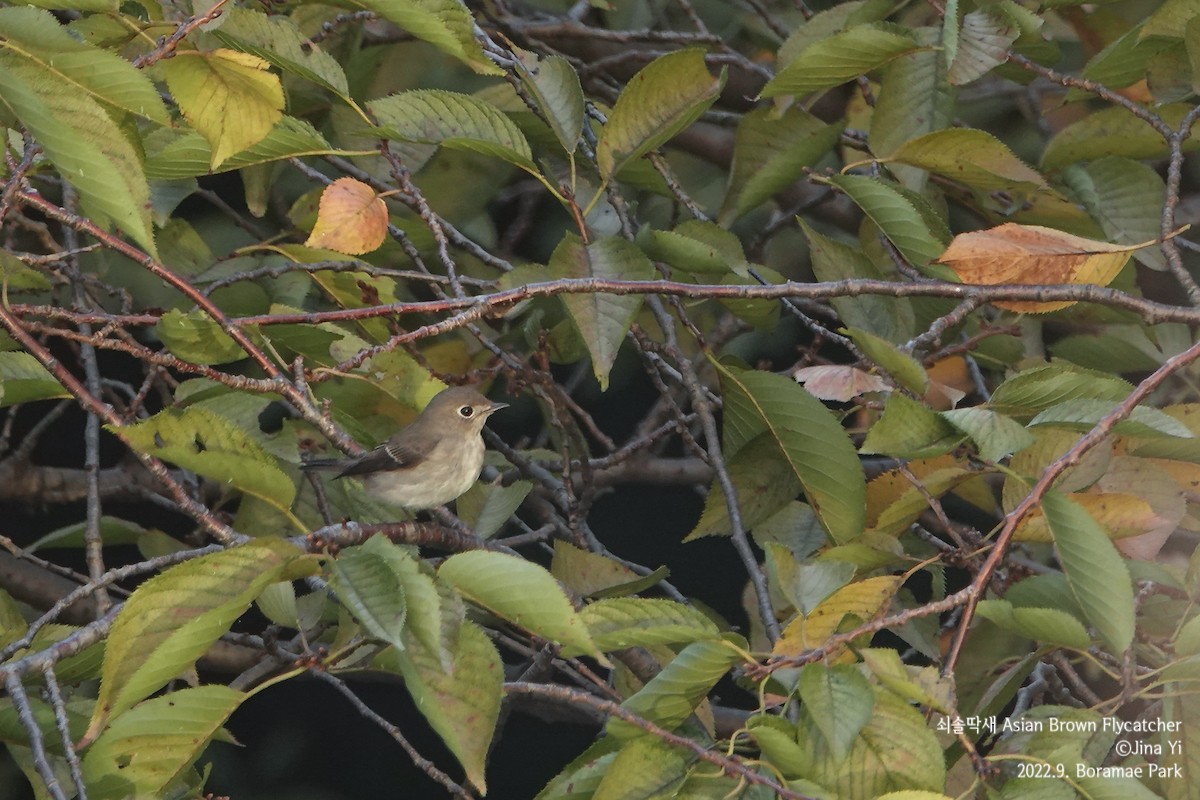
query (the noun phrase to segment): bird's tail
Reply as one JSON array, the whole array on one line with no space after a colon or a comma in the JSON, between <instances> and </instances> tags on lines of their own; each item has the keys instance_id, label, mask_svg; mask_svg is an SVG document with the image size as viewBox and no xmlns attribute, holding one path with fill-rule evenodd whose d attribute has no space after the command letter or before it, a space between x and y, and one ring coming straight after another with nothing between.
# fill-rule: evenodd
<instances>
[{"instance_id":1,"label":"bird's tail","mask_svg":"<svg viewBox=\"0 0 1200 800\"><path fill-rule=\"evenodd\" d=\"M330 470L337 469L345 465L343 459L326 458L324 459L312 459L301 462L299 466L303 470Z\"/></svg>"}]
</instances>

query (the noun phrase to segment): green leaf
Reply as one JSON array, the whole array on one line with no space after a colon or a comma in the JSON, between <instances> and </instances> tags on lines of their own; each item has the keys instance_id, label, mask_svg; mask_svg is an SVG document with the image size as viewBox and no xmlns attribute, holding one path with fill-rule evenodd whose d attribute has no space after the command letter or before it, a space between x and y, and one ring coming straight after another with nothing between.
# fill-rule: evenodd
<instances>
[{"instance_id":1,"label":"green leaf","mask_svg":"<svg viewBox=\"0 0 1200 800\"><path fill-rule=\"evenodd\" d=\"M1172 38L1177 39L1183 37L1184 28L1189 21L1200 14L1200 6L1193 0L1167 0L1147 18L1138 37L1145 40L1154 37Z\"/></svg>"},{"instance_id":2,"label":"green leaf","mask_svg":"<svg viewBox=\"0 0 1200 800\"><path fill-rule=\"evenodd\" d=\"M31 544L24 547L25 552L32 553L42 549L69 548L81 548L85 546L85 538L88 524L85 520L58 528L44 535ZM106 546L135 543L146 533L146 529L136 523L112 516L104 515L99 520L101 537Z\"/></svg>"},{"instance_id":3,"label":"green leaf","mask_svg":"<svg viewBox=\"0 0 1200 800\"><path fill-rule=\"evenodd\" d=\"M1133 386L1119 377L1095 370L1088 370L1070 365L1056 364L1023 370L1010 377L995 390L988 406L996 411L1019 419L1029 419L1038 412L1063 402L1076 399L1096 399L1118 402L1126 398L1133 390Z\"/></svg>"},{"instance_id":4,"label":"green leaf","mask_svg":"<svg viewBox=\"0 0 1200 800\"><path fill-rule=\"evenodd\" d=\"M84 778L91 798L119 800L129 797L164 796L165 789L200 757L208 743L220 730L225 721L246 697L244 693L219 685L183 689L148 700L117 718L87 750L82 762Z\"/></svg>"},{"instance_id":5,"label":"green leaf","mask_svg":"<svg viewBox=\"0 0 1200 800\"><path fill-rule=\"evenodd\" d=\"M887 298L879 296L865 295L858 297L833 297L830 301L846 326L868 331L891 342L905 341L912 336L914 329L914 315L912 305L907 298ZM813 272L818 281L831 282L853 278L882 279L889 278L858 248L822 234L800 219L799 223L808 240Z\"/></svg>"},{"instance_id":6,"label":"green leaf","mask_svg":"<svg viewBox=\"0 0 1200 800\"><path fill-rule=\"evenodd\" d=\"M449 668L444 665L438 655L413 639L404 651L391 651L390 656L405 679L405 684L419 710L463 767L468 780L482 793L486 793L485 771L487 754L493 738L502 700L504 673L500 655L485 632L474 623L463 621L457 635Z\"/></svg>"},{"instance_id":7,"label":"green leaf","mask_svg":"<svg viewBox=\"0 0 1200 800\"><path fill-rule=\"evenodd\" d=\"M577 73L566 59L558 55L542 56L514 47L516 73L548 123L559 143L567 153L574 154L581 136L585 117L585 100Z\"/></svg>"},{"instance_id":8,"label":"green leaf","mask_svg":"<svg viewBox=\"0 0 1200 800\"><path fill-rule=\"evenodd\" d=\"M1079 435L1070 429L1048 426L1040 426L1030 431L1035 437L1035 443L1014 455L1010 462L1010 473L1006 478L1002 491L1002 507L1006 512L1011 510L1023 500L1036 479L1048 465L1062 457L1079 439ZM1108 470L1113 461L1112 442L1105 442L1087 451L1078 462L1063 473L1056 482L1056 489L1065 492L1082 491L1098 481Z\"/></svg>"},{"instance_id":9,"label":"green leaf","mask_svg":"<svg viewBox=\"0 0 1200 800\"><path fill-rule=\"evenodd\" d=\"M847 0L849 1L816 12L810 19L798 24L778 50L777 57L779 69L786 67L808 47L837 33L868 23L883 21L895 11L895 5L889 0Z\"/></svg>"},{"instance_id":10,"label":"green leaf","mask_svg":"<svg viewBox=\"0 0 1200 800\"><path fill-rule=\"evenodd\" d=\"M55 673L62 684L73 684L85 681L94 681L100 677L103 657L106 643L102 640L85 647L82 651L55 662ZM75 626L51 623L39 629L35 635L29 648L18 654L22 655L33 652L42 652L52 645L79 631ZM27 625L23 622L19 629L14 629L1 639L0 643L7 644L26 633ZM91 710L90 703L86 711Z\"/></svg>"},{"instance_id":11,"label":"green leaf","mask_svg":"<svg viewBox=\"0 0 1200 800\"><path fill-rule=\"evenodd\" d=\"M764 759L779 770L786 778L795 778L803 775L810 769L810 760L805 752L797 745L794 726L779 717L766 714L756 714L747 720L746 728L757 744Z\"/></svg>"},{"instance_id":12,"label":"green leaf","mask_svg":"<svg viewBox=\"0 0 1200 800\"><path fill-rule=\"evenodd\" d=\"M1109 775L1108 776L1086 777L1076 778L1080 794L1094 800L1161 800L1163 795L1149 788L1139 779L1131 776ZM1170 768L1169 764L1163 764L1161 774L1167 774ZM1168 745L1163 748L1164 754L1171 752Z\"/></svg>"},{"instance_id":13,"label":"green leaf","mask_svg":"<svg viewBox=\"0 0 1200 800\"><path fill-rule=\"evenodd\" d=\"M1177 40L1154 55L1147 64L1146 84L1156 103L1162 104L1188 100L1196 94L1193 84L1192 61L1190 54L1196 54L1196 44ZM1195 30L1200 30L1194 21L1188 24Z\"/></svg>"},{"instance_id":14,"label":"green leaf","mask_svg":"<svg viewBox=\"0 0 1200 800\"><path fill-rule=\"evenodd\" d=\"M1135 626L1134 594L1131 578L1124 562L1107 533L1076 503L1058 492L1049 491L1043 499L1041 506L1057 547L1061 563L1072 591L1089 621L1114 654L1124 653L1132 643Z\"/></svg>"},{"instance_id":15,"label":"green leaf","mask_svg":"<svg viewBox=\"0 0 1200 800\"><path fill-rule=\"evenodd\" d=\"M950 239L948 228L922 198L893 183L857 175L839 175L829 178L830 182L846 193L879 227L883 233L909 262L920 269L925 267L944 252Z\"/></svg>"},{"instance_id":16,"label":"green leaf","mask_svg":"<svg viewBox=\"0 0 1200 800\"><path fill-rule=\"evenodd\" d=\"M1189 659L1181 665L1183 669L1171 666L1166 667L1165 677L1173 682L1163 684L1162 719L1177 723L1175 732L1163 734L1164 752L1171 752L1170 740L1178 742L1174 761L1180 768L1180 775L1163 776L1162 781L1165 796L1170 800L1185 800L1192 791L1200 772L1200 699L1190 690L1194 684L1195 674L1183 674L1183 680L1175 682L1175 672L1190 672L1189 667L1194 669L1195 659Z\"/></svg>"},{"instance_id":17,"label":"green leaf","mask_svg":"<svg viewBox=\"0 0 1200 800\"><path fill-rule=\"evenodd\" d=\"M640 737L623 744L592 796L592 800L649 800L653 798L674 796L673 790L685 779L689 760L681 750L652 737Z\"/></svg>"},{"instance_id":18,"label":"green leaf","mask_svg":"<svg viewBox=\"0 0 1200 800\"><path fill-rule=\"evenodd\" d=\"M804 94L839 85L875 69L904 54L921 48L916 40L902 27L885 23L872 23L857 26L817 41L807 47L780 71L762 90L760 97L771 97L788 94Z\"/></svg>"},{"instance_id":19,"label":"green leaf","mask_svg":"<svg viewBox=\"0 0 1200 800\"><path fill-rule=\"evenodd\" d=\"M801 614L808 615L824 600L851 580L856 572L855 564L833 558L823 558L811 563L796 563L789 580L786 580L782 570L777 570L783 590ZM768 545L768 550L772 552L777 545ZM784 548L790 554L790 548Z\"/></svg>"},{"instance_id":20,"label":"green leaf","mask_svg":"<svg viewBox=\"0 0 1200 800\"><path fill-rule=\"evenodd\" d=\"M399 649L404 649L403 634L407 611L406 599L401 581L381 552L390 548L399 549L384 537L375 535L362 545L346 548L327 564L330 585L340 602L351 612L367 633Z\"/></svg>"},{"instance_id":21,"label":"green leaf","mask_svg":"<svg viewBox=\"0 0 1200 800\"><path fill-rule=\"evenodd\" d=\"M489 538L503 527L533 489L533 483L529 481L516 481L506 487L482 482L477 482L468 492L457 499L456 510L459 517L473 528L476 534L483 538Z\"/></svg>"},{"instance_id":22,"label":"green leaf","mask_svg":"<svg viewBox=\"0 0 1200 800\"><path fill-rule=\"evenodd\" d=\"M874 687L874 706L870 721L864 726L845 757L839 759L818 726L813 714L805 710L798 725L798 741L801 749L809 751L813 766L806 776L840 797L876 797L890 791L909 790L941 791L947 778L941 747L930 726L921 714L906 701L883 687Z\"/></svg>"},{"instance_id":23,"label":"green leaf","mask_svg":"<svg viewBox=\"0 0 1200 800\"><path fill-rule=\"evenodd\" d=\"M941 56L944 66L949 67L953 62L957 53L959 42L960 12L958 0L947 0L944 10L942 24L940 33L941 37Z\"/></svg>"},{"instance_id":24,"label":"green leaf","mask_svg":"<svg viewBox=\"0 0 1200 800\"><path fill-rule=\"evenodd\" d=\"M1086 399L1075 399L1065 401L1042 411L1029 422L1030 427L1041 425L1053 425L1065 427L1082 432L1088 431L1117 406L1117 401ZM1117 423L1114 430L1119 433L1140 436L1164 436L1188 439L1195 438L1191 431L1179 421L1154 408L1139 406L1134 408L1125 419Z\"/></svg>"},{"instance_id":25,"label":"green leaf","mask_svg":"<svg viewBox=\"0 0 1200 800\"><path fill-rule=\"evenodd\" d=\"M6 643L25 633L28 624L23 615L19 604L8 592L0 587L0 637L3 637Z\"/></svg>"},{"instance_id":26,"label":"green leaf","mask_svg":"<svg viewBox=\"0 0 1200 800\"><path fill-rule=\"evenodd\" d=\"M1160 234L1160 217L1166 189L1163 180L1153 168L1139 162L1114 156L1102 158L1082 165L1073 165L1064 170L1063 179L1092 217L1100 224L1107 239L1117 244L1132 245L1156 239ZM1144 265L1160 271L1166 269L1165 257L1159 247L1143 247L1133 252L1133 256Z\"/></svg>"},{"instance_id":27,"label":"green leaf","mask_svg":"<svg viewBox=\"0 0 1200 800\"><path fill-rule=\"evenodd\" d=\"M156 333L172 354L183 360L198 364L222 364L237 361L246 358L246 352L206 313L198 309L188 312L172 309L162 316L154 328Z\"/></svg>"},{"instance_id":28,"label":"green leaf","mask_svg":"<svg viewBox=\"0 0 1200 800\"><path fill-rule=\"evenodd\" d=\"M170 568L140 585L122 608L113 625L106 647L99 694L89 729L90 737L98 733L106 721L114 719L192 665L246 610L266 585L313 572L317 564L294 545L282 539L264 538L188 561Z\"/></svg>"},{"instance_id":29,"label":"green leaf","mask_svg":"<svg viewBox=\"0 0 1200 800\"><path fill-rule=\"evenodd\" d=\"M1021 424L1008 417L985 408L974 407L941 411L941 416L956 428L970 436L978 447L980 455L984 460L996 462L1033 444L1035 440L1033 435Z\"/></svg>"},{"instance_id":30,"label":"green leaf","mask_svg":"<svg viewBox=\"0 0 1200 800\"><path fill-rule=\"evenodd\" d=\"M406 602L405 622L407 634L427 650L438 655L447 669L451 666L451 651L447 641L448 633L456 629L462 620L465 609L462 602L447 585L436 583L431 569L405 548L394 544L383 537L373 537L367 542L382 538L381 544L375 546L375 554L386 562L397 579Z\"/></svg>"},{"instance_id":31,"label":"green leaf","mask_svg":"<svg viewBox=\"0 0 1200 800\"><path fill-rule=\"evenodd\" d=\"M662 145L694 122L717 98L724 85L726 74L724 68L718 77L713 77L706 66L704 50L697 48L690 48L658 57L632 77L621 93L599 135L596 156L601 177L605 182L613 180L624 166Z\"/></svg>"},{"instance_id":32,"label":"green leaf","mask_svg":"<svg viewBox=\"0 0 1200 800\"><path fill-rule=\"evenodd\" d=\"M671 600L623 597L597 600L585 606L580 614L599 650L608 651L638 646L645 647L654 645L683 643L720 638L720 631L710 619L698 610Z\"/></svg>"},{"instance_id":33,"label":"green leaf","mask_svg":"<svg viewBox=\"0 0 1200 800\"><path fill-rule=\"evenodd\" d=\"M17 352L0 352L0 407L46 399L66 397L70 396L64 387L29 353Z\"/></svg>"},{"instance_id":34,"label":"green leaf","mask_svg":"<svg viewBox=\"0 0 1200 800\"><path fill-rule=\"evenodd\" d=\"M1001 628L1026 637L1054 645L1083 651L1087 649L1091 641L1084 626L1072 615L1056 608L1038 608L1022 607L1016 608L1007 600L992 599L979 601L976 614L991 621Z\"/></svg>"},{"instance_id":35,"label":"green leaf","mask_svg":"<svg viewBox=\"0 0 1200 800\"><path fill-rule=\"evenodd\" d=\"M147 173L151 178L174 180L230 171L295 157L326 155L342 155L346 152L333 148L309 122L284 115L263 139L240 153L234 154L216 167L212 167L212 150L208 142L199 134L191 132L175 138L151 153L146 162Z\"/></svg>"},{"instance_id":36,"label":"green leaf","mask_svg":"<svg viewBox=\"0 0 1200 800\"><path fill-rule=\"evenodd\" d=\"M502 75L503 71L490 60L475 39L475 19L461 0L351 0L349 5L363 8L377 13L417 38L430 43L444 52L466 63L472 70L482 75Z\"/></svg>"},{"instance_id":37,"label":"green leaf","mask_svg":"<svg viewBox=\"0 0 1200 800\"><path fill-rule=\"evenodd\" d=\"M985 191L992 191L1017 187L1048 187L1045 178L1018 159L1007 146L990 134L980 130L967 128L955 128L933 132L905 142L887 160L908 164Z\"/></svg>"},{"instance_id":38,"label":"green leaf","mask_svg":"<svg viewBox=\"0 0 1200 800\"><path fill-rule=\"evenodd\" d=\"M902 661L898 651L887 647L864 648L859 651L864 665L882 685L900 696L942 712L949 714L955 705L954 677L941 675L935 666L919 667L907 665Z\"/></svg>"},{"instance_id":39,"label":"green leaf","mask_svg":"<svg viewBox=\"0 0 1200 800\"><path fill-rule=\"evenodd\" d=\"M738 650L747 648L745 640L735 634L726 634L721 640L694 642L683 649L663 670L623 703L621 707L670 731L683 723L713 687L741 657ZM646 734L642 729L617 718L610 718L607 727L608 734L620 740L627 740Z\"/></svg>"},{"instance_id":40,"label":"green leaf","mask_svg":"<svg viewBox=\"0 0 1200 800\"><path fill-rule=\"evenodd\" d=\"M837 124L827 124L811 114L793 107L778 115L768 108L755 109L745 114L739 123L735 139L732 165L723 208L736 219L760 205L802 177L805 168L813 166L837 144L842 128Z\"/></svg>"},{"instance_id":41,"label":"green leaf","mask_svg":"<svg viewBox=\"0 0 1200 800\"><path fill-rule=\"evenodd\" d=\"M870 684L855 665L837 665L830 667L815 662L805 666L800 672L798 693L814 723L821 732L835 759L844 759L862 730L871 721L874 705L874 697Z\"/></svg>"},{"instance_id":42,"label":"green leaf","mask_svg":"<svg viewBox=\"0 0 1200 800\"><path fill-rule=\"evenodd\" d=\"M557 538L554 542L554 552L550 567L552 575L572 593L581 596L591 596L603 591L639 580L638 574L616 559L581 549Z\"/></svg>"},{"instance_id":43,"label":"green leaf","mask_svg":"<svg viewBox=\"0 0 1200 800\"><path fill-rule=\"evenodd\" d=\"M1141 372L1151 372L1160 366L1166 357L1158 345L1147 336L1147 329L1138 324L1108 326L1104 329L1063 337L1047 347L1053 358L1065 360L1086 368L1111 371L1119 374Z\"/></svg>"},{"instance_id":44,"label":"green leaf","mask_svg":"<svg viewBox=\"0 0 1200 800\"><path fill-rule=\"evenodd\" d=\"M923 366L910 355L887 340L866 331L850 328L845 331L869 360L892 376L901 385L918 395L922 395L929 389L929 378Z\"/></svg>"},{"instance_id":45,"label":"green leaf","mask_svg":"<svg viewBox=\"0 0 1200 800\"><path fill-rule=\"evenodd\" d=\"M947 83L944 61L934 48L904 54L886 67L868 130L870 146L875 155L890 156L906 141L952 125L955 111L956 90ZM904 168L892 168L901 183L915 189L924 186L926 176ZM915 33L919 42L928 45L937 45L932 29L918 29Z\"/></svg>"},{"instance_id":46,"label":"green leaf","mask_svg":"<svg viewBox=\"0 0 1200 800\"><path fill-rule=\"evenodd\" d=\"M1072 592L1067 579L1063 573L1055 571L1038 574L1019 581L1011 586L1003 598L1015 607L1036 608L1056 608L1072 615L1077 619L1083 619L1084 615Z\"/></svg>"},{"instance_id":47,"label":"green leaf","mask_svg":"<svg viewBox=\"0 0 1200 800\"><path fill-rule=\"evenodd\" d=\"M764 432L738 450L727 462L729 476L736 490L743 528L748 531L768 519L795 498L801 487L790 462L781 452L773 434ZM727 501L719 481L714 479L708 491L700 520L683 541L687 542L710 535L731 535L732 529Z\"/></svg>"},{"instance_id":48,"label":"green leaf","mask_svg":"<svg viewBox=\"0 0 1200 800\"><path fill-rule=\"evenodd\" d=\"M231 7L223 13L221 26L211 32L227 46L258 57L284 71L320 86L343 98L350 97L345 75L339 62L310 41L292 18L280 15L269 16L259 11Z\"/></svg>"},{"instance_id":49,"label":"green leaf","mask_svg":"<svg viewBox=\"0 0 1200 800\"><path fill-rule=\"evenodd\" d=\"M673 267L692 273L703 275L722 274L738 271L745 273L747 261L740 241L736 235L708 221L696 220L687 220L669 231L649 230L638 240L651 258L668 263Z\"/></svg>"},{"instance_id":50,"label":"green leaf","mask_svg":"<svg viewBox=\"0 0 1200 800\"><path fill-rule=\"evenodd\" d=\"M0 8L0 51L34 68L75 92L84 93L114 111L125 112L161 125L170 125L170 119L160 95L148 77L119 55L75 38L48 11L26 7ZM56 2L54 8L67 7Z\"/></svg>"},{"instance_id":51,"label":"green leaf","mask_svg":"<svg viewBox=\"0 0 1200 800\"><path fill-rule=\"evenodd\" d=\"M301 613L294 586L290 583L279 582L266 587L256 600L255 605L264 616L276 625L303 630L307 627L300 621ZM322 602L326 599L321 595Z\"/></svg>"},{"instance_id":52,"label":"green leaf","mask_svg":"<svg viewBox=\"0 0 1200 800\"><path fill-rule=\"evenodd\" d=\"M540 566L505 553L484 551L471 551L452 555L438 569L438 577L452 585L467 599L538 636L603 660L584 623L572 607L562 588L549 572Z\"/></svg>"},{"instance_id":53,"label":"green leaf","mask_svg":"<svg viewBox=\"0 0 1200 800\"><path fill-rule=\"evenodd\" d=\"M110 218L150 255L156 255L150 218L149 191L139 152L98 102L81 88L64 83L55 73L4 50L0 52L0 101L26 128L64 178L78 190L85 208Z\"/></svg>"},{"instance_id":54,"label":"green leaf","mask_svg":"<svg viewBox=\"0 0 1200 800\"><path fill-rule=\"evenodd\" d=\"M254 55L227 49L211 51L178 51L164 66L167 85L187 121L208 141L212 148L210 165L215 168L230 157L262 141L281 118L285 100L279 77L267 71L268 62Z\"/></svg>"},{"instance_id":55,"label":"green leaf","mask_svg":"<svg viewBox=\"0 0 1200 800\"><path fill-rule=\"evenodd\" d=\"M881 417L870 429L859 451L865 454L882 454L903 458L926 458L949 452L962 441L963 435L951 424L925 405L897 392L889 395Z\"/></svg>"},{"instance_id":56,"label":"green leaf","mask_svg":"<svg viewBox=\"0 0 1200 800\"><path fill-rule=\"evenodd\" d=\"M615 758L621 743L612 738L600 738L592 744L553 778L537 796L534 800L593 800L593 796Z\"/></svg>"},{"instance_id":57,"label":"green leaf","mask_svg":"<svg viewBox=\"0 0 1200 800\"><path fill-rule=\"evenodd\" d=\"M836 543L845 543L860 535L864 525L865 483L861 465L846 431L823 404L789 378L766 372L741 369L717 362L725 399L723 430L724 446L727 457L734 455L751 440L763 432L770 432L801 483L808 501Z\"/></svg>"},{"instance_id":58,"label":"green leaf","mask_svg":"<svg viewBox=\"0 0 1200 800\"><path fill-rule=\"evenodd\" d=\"M131 447L257 497L284 511L289 509L296 493L292 480L280 467L276 458L267 452L245 432L224 418L202 408L195 407L186 409L167 409L142 422L109 430L121 436Z\"/></svg>"},{"instance_id":59,"label":"green leaf","mask_svg":"<svg viewBox=\"0 0 1200 800\"><path fill-rule=\"evenodd\" d=\"M118 3L113 0L34 0L27 4L50 10L66 10L107 13L115 13L118 9Z\"/></svg>"},{"instance_id":60,"label":"green leaf","mask_svg":"<svg viewBox=\"0 0 1200 800\"><path fill-rule=\"evenodd\" d=\"M1041 166L1047 170L1056 170L1077 162L1094 160L1107 156L1121 156L1136 160L1167 157L1167 145L1163 137L1146 122L1120 107L1107 107L1098 110L1060 130L1048 143L1042 157ZM1177 129L1191 108L1190 104L1177 103L1157 108L1156 112L1168 126ZM1184 152L1191 152L1200 146L1200 140L1192 137L1183 142Z\"/></svg>"},{"instance_id":61,"label":"green leaf","mask_svg":"<svg viewBox=\"0 0 1200 800\"><path fill-rule=\"evenodd\" d=\"M1122 35L1116 38L1090 59L1081 72L1081 77L1114 89L1127 87L1145 78L1148 64L1151 58L1170 44L1161 37L1142 41L1141 34L1144 24L1143 20L1134 25ZM1068 94L1068 99L1092 96L1081 89Z\"/></svg>"},{"instance_id":62,"label":"green leaf","mask_svg":"<svg viewBox=\"0 0 1200 800\"><path fill-rule=\"evenodd\" d=\"M14 255L4 250L0 250L0 288L8 291L37 290L48 290L53 286L48 279L39 271L27 265Z\"/></svg>"},{"instance_id":63,"label":"green leaf","mask_svg":"<svg viewBox=\"0 0 1200 800\"><path fill-rule=\"evenodd\" d=\"M1011 47L1021 33L1016 26L1001 13L985 7L964 14L957 48L947 73L947 79L952 86L964 85L984 76L995 67L1005 63Z\"/></svg>"},{"instance_id":64,"label":"green leaf","mask_svg":"<svg viewBox=\"0 0 1200 800\"><path fill-rule=\"evenodd\" d=\"M622 343L644 300L642 295L613 295L600 292L588 292L579 294L563 294L561 299L585 343L592 358L594 373L603 391L607 389L609 373ZM653 266L637 246L620 237L604 237L587 244L574 234L567 234L553 252L549 265L552 271L565 277L634 280L649 280L654 277Z\"/></svg>"},{"instance_id":65,"label":"green leaf","mask_svg":"<svg viewBox=\"0 0 1200 800\"><path fill-rule=\"evenodd\" d=\"M719 303L737 317L763 332L772 331L778 327L781 305L780 301L730 298L720 298ZM754 265L758 278L736 273L726 275L719 281L723 285L745 285L756 286L760 285L759 277L765 285L784 283L787 279L774 269L760 265Z\"/></svg>"},{"instance_id":66,"label":"green leaf","mask_svg":"<svg viewBox=\"0 0 1200 800\"><path fill-rule=\"evenodd\" d=\"M0 741L6 742L8 753L21 767L29 783L36 787L41 785L40 777L34 768L28 744L29 735L10 698L0 699ZM60 785L70 785L71 779L64 753L60 735L56 727L56 714L51 704L40 699L41 692L34 690L29 692L28 703L33 719L41 730L48 759L60 781ZM74 709L83 703L75 702L67 706L67 727L72 740L77 741L86 726L87 718ZM41 800L50 800L50 795L44 791L34 796Z\"/></svg>"},{"instance_id":67,"label":"green leaf","mask_svg":"<svg viewBox=\"0 0 1200 800\"><path fill-rule=\"evenodd\" d=\"M493 105L470 95L441 90L412 90L391 95L367 104L370 111L377 119L380 125L372 131L383 137L400 141L439 145L452 149L471 151L502 159L532 173L537 173L528 141L514 122Z\"/></svg>"}]
</instances>

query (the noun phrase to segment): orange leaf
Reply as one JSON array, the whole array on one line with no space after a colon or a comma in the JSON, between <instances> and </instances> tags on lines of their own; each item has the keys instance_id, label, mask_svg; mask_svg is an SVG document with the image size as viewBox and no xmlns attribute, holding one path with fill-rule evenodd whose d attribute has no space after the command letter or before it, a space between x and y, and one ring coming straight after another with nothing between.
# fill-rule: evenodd
<instances>
[{"instance_id":1,"label":"orange leaf","mask_svg":"<svg viewBox=\"0 0 1200 800\"><path fill-rule=\"evenodd\" d=\"M1126 264L1132 252L1140 246L1121 246L1079 237L1046 227L1006 223L992 229L961 234L955 237L937 262L950 267L964 283L979 285L1018 284L1025 285L1084 284L1108 285ZM993 303L998 307L1019 312L1044 313L1071 306L1073 301L1053 302L1003 301Z\"/></svg>"},{"instance_id":2,"label":"orange leaf","mask_svg":"<svg viewBox=\"0 0 1200 800\"><path fill-rule=\"evenodd\" d=\"M327 187L321 196L316 224L305 244L310 247L325 248L352 255L368 253L378 248L387 236L388 214L385 202L370 186L351 178L339 178Z\"/></svg>"}]
</instances>

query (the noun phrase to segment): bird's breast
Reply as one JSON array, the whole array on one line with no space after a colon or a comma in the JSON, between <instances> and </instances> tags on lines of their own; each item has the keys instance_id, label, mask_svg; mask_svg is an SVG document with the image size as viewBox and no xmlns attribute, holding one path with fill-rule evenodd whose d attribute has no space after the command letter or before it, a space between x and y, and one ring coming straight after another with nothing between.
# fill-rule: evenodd
<instances>
[{"instance_id":1,"label":"bird's breast","mask_svg":"<svg viewBox=\"0 0 1200 800\"><path fill-rule=\"evenodd\" d=\"M453 444L443 440L435 446L419 465L410 468L369 474L363 477L363 488L372 496L386 503L414 510L432 508L452 501L470 489L478 478L484 459L484 445L481 437L474 437L466 443Z\"/></svg>"}]
</instances>

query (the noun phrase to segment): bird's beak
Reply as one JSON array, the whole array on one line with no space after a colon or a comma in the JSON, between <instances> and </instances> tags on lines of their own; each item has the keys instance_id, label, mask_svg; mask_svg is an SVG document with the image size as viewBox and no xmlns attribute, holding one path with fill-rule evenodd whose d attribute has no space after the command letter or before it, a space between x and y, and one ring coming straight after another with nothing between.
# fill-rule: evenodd
<instances>
[{"instance_id":1,"label":"bird's beak","mask_svg":"<svg viewBox=\"0 0 1200 800\"><path fill-rule=\"evenodd\" d=\"M492 402L487 410L487 415L489 416L494 413L505 408L509 408L509 404L501 402Z\"/></svg>"}]
</instances>

